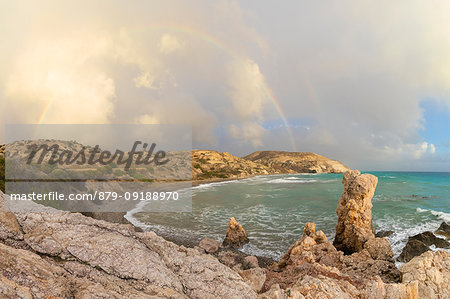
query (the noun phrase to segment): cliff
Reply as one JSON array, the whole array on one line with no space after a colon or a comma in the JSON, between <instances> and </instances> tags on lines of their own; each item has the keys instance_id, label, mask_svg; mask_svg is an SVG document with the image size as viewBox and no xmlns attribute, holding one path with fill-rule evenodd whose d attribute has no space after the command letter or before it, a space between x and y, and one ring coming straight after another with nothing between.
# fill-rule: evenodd
<instances>
[{"instance_id":1,"label":"cliff","mask_svg":"<svg viewBox=\"0 0 450 299\"><path fill-rule=\"evenodd\" d=\"M313 153L294 152L274 151L258 151L243 157L244 159L258 163L270 168L279 173L342 173L350 169L338 161L332 160L320 155Z\"/></svg>"},{"instance_id":2,"label":"cliff","mask_svg":"<svg viewBox=\"0 0 450 299\"><path fill-rule=\"evenodd\" d=\"M226 152L225 153L209 150L194 150L192 153L192 178L195 180L212 179L216 178L225 179L234 179L243 178L255 175L280 174L297 173L342 173L350 169L341 163L313 153L290 152L276 151L261 151L250 154L241 158L234 156Z\"/></svg>"},{"instance_id":3,"label":"cliff","mask_svg":"<svg viewBox=\"0 0 450 299\"><path fill-rule=\"evenodd\" d=\"M264 175L276 173L272 168L244 159L232 155L226 152L225 153L209 150L193 150L192 155L192 178L195 180L211 179L215 178L226 179L232 179L243 178L255 175Z\"/></svg>"}]
</instances>

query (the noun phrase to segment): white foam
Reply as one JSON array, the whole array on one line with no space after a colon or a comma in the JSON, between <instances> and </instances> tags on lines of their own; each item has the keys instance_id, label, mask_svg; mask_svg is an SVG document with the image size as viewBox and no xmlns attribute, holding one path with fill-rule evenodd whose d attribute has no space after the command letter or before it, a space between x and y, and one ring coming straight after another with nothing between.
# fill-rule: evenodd
<instances>
[{"instance_id":1,"label":"white foam","mask_svg":"<svg viewBox=\"0 0 450 299\"><path fill-rule=\"evenodd\" d=\"M276 179L268 181L267 183L276 184L293 183L314 183L319 181L314 179L309 179L285 178L279 178L281 179Z\"/></svg>"},{"instance_id":2,"label":"white foam","mask_svg":"<svg viewBox=\"0 0 450 299\"><path fill-rule=\"evenodd\" d=\"M415 210L420 213L423 213L428 212L442 220L446 222L450 222L450 213L446 213L441 211L430 210L418 208Z\"/></svg>"}]
</instances>

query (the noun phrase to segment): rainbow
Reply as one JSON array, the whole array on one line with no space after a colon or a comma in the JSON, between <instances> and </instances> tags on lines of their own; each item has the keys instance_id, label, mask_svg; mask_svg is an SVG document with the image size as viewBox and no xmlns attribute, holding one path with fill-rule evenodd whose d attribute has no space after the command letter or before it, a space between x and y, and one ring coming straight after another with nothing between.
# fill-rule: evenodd
<instances>
[{"instance_id":1,"label":"rainbow","mask_svg":"<svg viewBox=\"0 0 450 299\"><path fill-rule=\"evenodd\" d=\"M170 25L142 25L133 27L134 29L149 30L172 31L180 33L188 34L196 37L222 50L239 61L245 62L246 58L242 56L237 52L231 48L226 46L226 44L219 40L215 37L207 33L184 26ZM264 82L263 90L265 91L266 95L279 115L281 119L289 137L292 146L292 150L296 152L297 148L294 135L286 117L278 101L274 95L273 91L268 87L266 82ZM52 105L53 100L50 100L45 106L41 112L38 120L38 124L42 124L45 119L46 115L48 111Z\"/></svg>"}]
</instances>

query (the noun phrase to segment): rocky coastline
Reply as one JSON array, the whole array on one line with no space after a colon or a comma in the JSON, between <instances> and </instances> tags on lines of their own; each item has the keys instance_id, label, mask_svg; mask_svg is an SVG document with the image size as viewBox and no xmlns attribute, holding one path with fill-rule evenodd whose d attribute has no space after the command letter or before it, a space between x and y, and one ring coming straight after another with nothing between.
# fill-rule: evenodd
<instances>
[{"instance_id":1,"label":"rocky coastline","mask_svg":"<svg viewBox=\"0 0 450 299\"><path fill-rule=\"evenodd\" d=\"M106 222L76 213L62 212L50 209L37 213L12 213L7 211L4 204L8 197L0 192L0 297L5 298L449 298L450 282L450 254L443 250L418 252L398 269L395 265L391 246L383 234L375 234L372 224L372 207L371 200L377 184L377 178L368 174L361 175L358 171L347 171L343 178L344 189L336 209L338 217L335 241L331 242L313 223L305 224L302 236L287 251L279 261L273 262L240 253L237 249L249 240L245 228L232 218L223 243L207 238L192 248L172 243L151 232L137 232L132 225ZM447 247L447 242L428 231L421 235L410 238L432 248ZM448 238L449 226L444 222L436 233Z\"/></svg>"}]
</instances>

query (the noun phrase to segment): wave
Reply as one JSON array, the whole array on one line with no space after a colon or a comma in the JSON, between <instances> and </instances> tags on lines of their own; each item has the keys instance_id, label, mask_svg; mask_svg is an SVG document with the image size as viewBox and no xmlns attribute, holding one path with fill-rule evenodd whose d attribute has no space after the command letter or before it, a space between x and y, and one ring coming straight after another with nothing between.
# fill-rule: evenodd
<instances>
[{"instance_id":1,"label":"wave","mask_svg":"<svg viewBox=\"0 0 450 299\"><path fill-rule=\"evenodd\" d=\"M319 182L318 180L312 179L301 179L283 178L279 178L281 179L276 179L268 181L267 183L275 184L292 183L312 183Z\"/></svg>"},{"instance_id":2,"label":"wave","mask_svg":"<svg viewBox=\"0 0 450 299\"><path fill-rule=\"evenodd\" d=\"M419 208L417 208L416 211L420 213L423 213L428 212L442 220L446 222L450 222L450 213L446 213L441 211L430 210Z\"/></svg>"}]
</instances>

